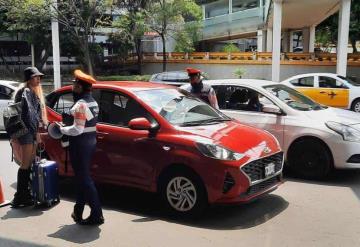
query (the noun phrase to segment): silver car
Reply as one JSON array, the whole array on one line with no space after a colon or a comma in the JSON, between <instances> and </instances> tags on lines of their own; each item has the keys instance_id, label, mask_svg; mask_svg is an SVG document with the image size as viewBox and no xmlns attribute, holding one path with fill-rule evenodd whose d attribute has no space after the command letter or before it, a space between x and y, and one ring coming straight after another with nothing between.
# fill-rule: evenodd
<instances>
[{"instance_id":1,"label":"silver car","mask_svg":"<svg viewBox=\"0 0 360 247\"><path fill-rule=\"evenodd\" d=\"M151 77L149 81L152 82L165 84L177 86L180 86L184 84L189 83L189 79L188 74L186 71L168 71L170 72L165 72L154 74Z\"/></svg>"},{"instance_id":2,"label":"silver car","mask_svg":"<svg viewBox=\"0 0 360 247\"><path fill-rule=\"evenodd\" d=\"M266 130L276 136L285 154L285 160L288 166L298 174L304 177L313 178L319 178L328 175L333 168L341 169L348 168L360 168L360 115L350 111L321 105L293 89L281 83L249 79L223 79L206 81L213 86L217 94L220 110L227 115L236 119L243 123Z\"/></svg>"},{"instance_id":3,"label":"silver car","mask_svg":"<svg viewBox=\"0 0 360 247\"><path fill-rule=\"evenodd\" d=\"M13 95L16 90L20 84L20 83L14 81L10 81L0 80L0 131L4 131L5 130L4 126L3 117L3 112L5 108L12 100Z\"/></svg>"}]
</instances>

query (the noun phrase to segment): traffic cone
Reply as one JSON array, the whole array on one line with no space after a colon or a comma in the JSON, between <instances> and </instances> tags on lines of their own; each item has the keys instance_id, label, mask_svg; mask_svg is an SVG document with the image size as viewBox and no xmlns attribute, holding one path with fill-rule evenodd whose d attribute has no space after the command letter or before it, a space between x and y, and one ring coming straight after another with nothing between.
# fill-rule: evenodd
<instances>
[{"instance_id":1,"label":"traffic cone","mask_svg":"<svg viewBox=\"0 0 360 247\"><path fill-rule=\"evenodd\" d=\"M0 207L4 207L5 206L10 205L10 201L9 200L5 200L4 192L3 190L3 186L0 178Z\"/></svg>"}]
</instances>

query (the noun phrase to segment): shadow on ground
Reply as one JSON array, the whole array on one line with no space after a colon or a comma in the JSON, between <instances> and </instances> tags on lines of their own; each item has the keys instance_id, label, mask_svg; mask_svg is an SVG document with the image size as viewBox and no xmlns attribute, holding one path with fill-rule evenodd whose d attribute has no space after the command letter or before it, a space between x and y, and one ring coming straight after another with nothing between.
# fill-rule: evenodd
<instances>
[{"instance_id":1,"label":"shadow on ground","mask_svg":"<svg viewBox=\"0 0 360 247\"><path fill-rule=\"evenodd\" d=\"M285 180L290 181L304 183L322 185L342 187L347 187L351 188L354 193L359 201L360 201L360 169L350 169L346 170L337 170L333 171L331 175L327 178L322 180L312 180L299 178L290 171L286 170L285 173Z\"/></svg>"},{"instance_id":2,"label":"shadow on ground","mask_svg":"<svg viewBox=\"0 0 360 247\"><path fill-rule=\"evenodd\" d=\"M206 211L203 215L195 219L189 219L177 218L168 213L162 204L158 195L134 189L119 187L111 185L97 185L101 200L104 208L140 216L138 219L133 220L133 222L141 223L159 220L162 220L195 227L218 230L231 230L251 228L266 222L279 214L288 207L288 202L281 197L273 194L270 194L250 203L242 205L222 206L213 206ZM75 201L74 183L71 179L66 179L61 182L61 196L66 200Z\"/></svg>"},{"instance_id":3,"label":"shadow on ground","mask_svg":"<svg viewBox=\"0 0 360 247\"><path fill-rule=\"evenodd\" d=\"M52 234L46 235L49 237L62 239L66 241L73 242L71 243L83 244L91 242L99 238L100 236L101 229L97 226L82 226L75 224L71 224L73 225L64 225L60 227L58 231Z\"/></svg>"},{"instance_id":4,"label":"shadow on ground","mask_svg":"<svg viewBox=\"0 0 360 247\"><path fill-rule=\"evenodd\" d=\"M49 246L47 245L41 245L27 241L14 240L9 238L0 237L0 244L2 247L6 247L6 246L10 247L21 246L32 247Z\"/></svg>"}]
</instances>

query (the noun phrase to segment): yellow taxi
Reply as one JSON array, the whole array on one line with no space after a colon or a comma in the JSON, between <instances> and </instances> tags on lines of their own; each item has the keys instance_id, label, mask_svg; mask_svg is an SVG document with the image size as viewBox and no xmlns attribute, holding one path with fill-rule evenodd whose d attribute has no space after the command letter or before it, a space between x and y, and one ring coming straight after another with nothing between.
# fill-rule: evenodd
<instances>
[{"instance_id":1,"label":"yellow taxi","mask_svg":"<svg viewBox=\"0 0 360 247\"><path fill-rule=\"evenodd\" d=\"M319 103L324 105L346 109L350 109L356 112L360 112L360 84L349 78L344 77L336 74L328 73L312 73L308 74L303 74L291 77L282 82L289 86L294 87L298 91L311 98Z\"/></svg>"}]
</instances>

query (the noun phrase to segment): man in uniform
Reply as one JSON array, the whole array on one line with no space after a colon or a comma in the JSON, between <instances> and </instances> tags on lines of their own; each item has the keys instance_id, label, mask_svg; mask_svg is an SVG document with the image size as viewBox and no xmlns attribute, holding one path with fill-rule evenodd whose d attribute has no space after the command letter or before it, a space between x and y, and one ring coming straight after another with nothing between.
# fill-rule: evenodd
<instances>
[{"instance_id":1,"label":"man in uniform","mask_svg":"<svg viewBox=\"0 0 360 247\"><path fill-rule=\"evenodd\" d=\"M73 87L73 95L75 103L71 109L70 113L74 120L71 126L60 127L60 131L65 135L69 136L69 151L71 163L75 174L75 177L78 187L76 202L73 213L70 215L76 223L87 225L96 225L104 223L104 220L97 190L90 175L90 167L92 162L92 158L96 148L96 126L99 109L97 102L94 99L91 94L92 85L96 82L94 78L84 73L80 70L74 70L75 80ZM83 211L86 203L88 203L91 209L90 215L87 219L82 219Z\"/></svg>"},{"instance_id":2,"label":"man in uniform","mask_svg":"<svg viewBox=\"0 0 360 247\"><path fill-rule=\"evenodd\" d=\"M204 101L209 104L213 107L217 109L219 109L216 94L213 88L209 84L205 83L202 81L201 72L200 70L192 68L186 68L188 74L190 79L190 85L185 85L181 86L181 89L183 89L193 94Z\"/></svg>"}]
</instances>

